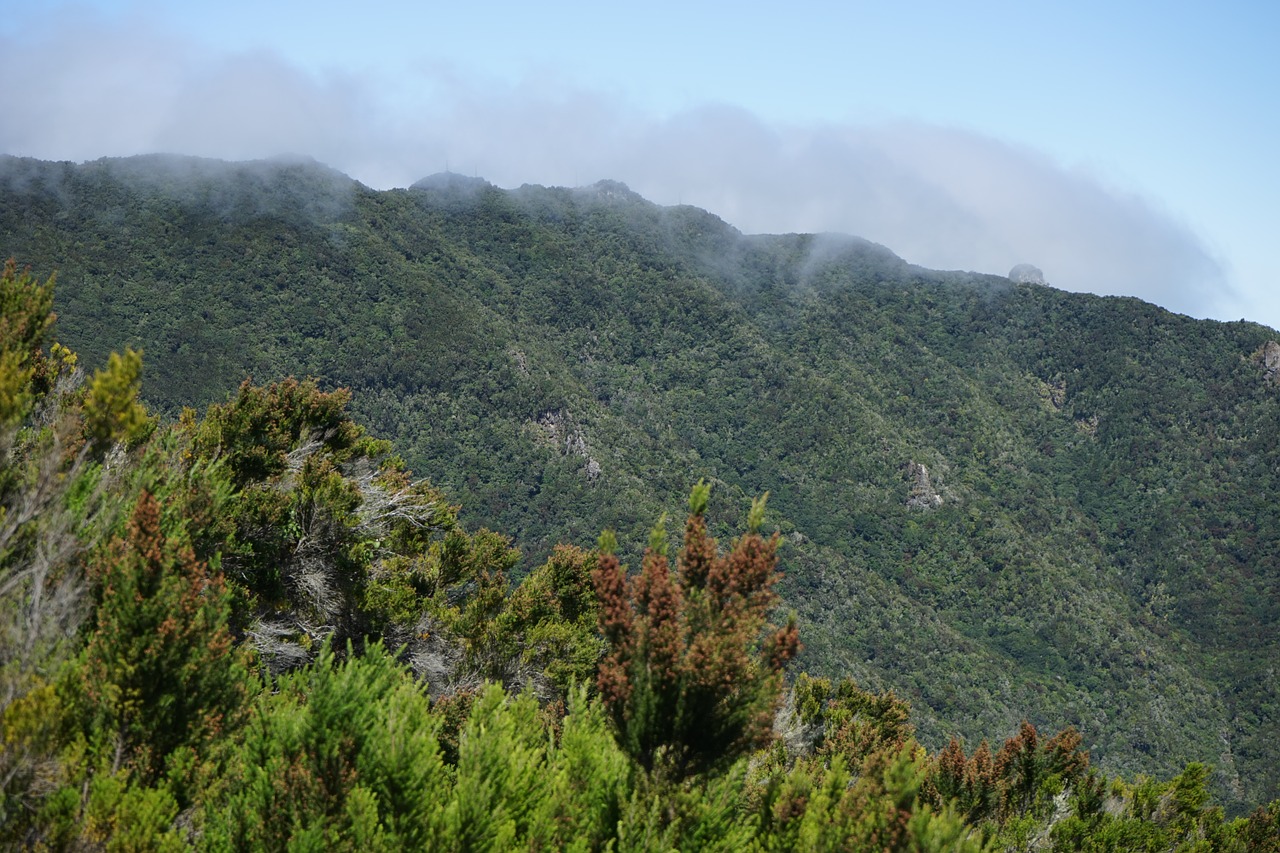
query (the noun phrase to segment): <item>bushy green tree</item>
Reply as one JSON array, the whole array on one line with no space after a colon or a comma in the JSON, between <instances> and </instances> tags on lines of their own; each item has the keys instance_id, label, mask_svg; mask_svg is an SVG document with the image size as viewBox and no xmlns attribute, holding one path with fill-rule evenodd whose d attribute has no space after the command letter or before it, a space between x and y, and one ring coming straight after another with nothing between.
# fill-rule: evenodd
<instances>
[{"instance_id":1,"label":"bushy green tree","mask_svg":"<svg viewBox=\"0 0 1280 853\"><path fill-rule=\"evenodd\" d=\"M466 650L467 664L486 678L496 679L519 690L531 682L547 698L566 695L574 684L591 680L604 649L597 633L597 604L591 579L596 563L596 554L573 546L558 546L543 565L532 571L515 589L509 589L504 575L497 571L502 564L492 557L475 578L475 589L449 623ZM514 561L515 552L510 552L509 563ZM482 541L480 533L472 541ZM439 606L436 612L449 612Z\"/></svg>"},{"instance_id":2,"label":"bushy green tree","mask_svg":"<svg viewBox=\"0 0 1280 853\"><path fill-rule=\"evenodd\" d=\"M287 380L262 387L245 382L231 401L211 407L201 420L188 410L178 426L189 439L193 458L221 463L228 472L235 495L227 510L230 529L222 543L223 565L236 597L235 623L251 636L272 667L281 670L308 660L326 639L341 644L406 633L423 611L423 602L439 590L440 562L450 555L451 533L471 544L456 525L456 511L425 481L413 481L385 442L372 439L345 412L350 395L344 390L324 392L312 381Z\"/></svg>"},{"instance_id":3,"label":"bushy green tree","mask_svg":"<svg viewBox=\"0 0 1280 853\"><path fill-rule=\"evenodd\" d=\"M448 849L436 841L445 837L444 808L452 788L452 774L443 763L436 735L438 720L432 716L425 692L380 645L371 645L361 656L340 660L327 647L311 665L281 677L274 692L259 697L227 763L227 775L206 806L206 845L209 849L392 850Z\"/></svg>"},{"instance_id":4,"label":"bushy green tree","mask_svg":"<svg viewBox=\"0 0 1280 853\"><path fill-rule=\"evenodd\" d=\"M111 542L93 567L92 574L101 591L89 640L73 675L76 700L85 712L86 733L115 769L128 763L144 782L155 781L164 770L168 756L181 746L203 749L219 737L242 702L244 673L238 664L228 625L230 600L221 576L195 557L181 519L166 530L159 504L150 492L142 491L131 514L125 535Z\"/></svg>"},{"instance_id":5,"label":"bushy green tree","mask_svg":"<svg viewBox=\"0 0 1280 853\"><path fill-rule=\"evenodd\" d=\"M556 735L549 741L547 767L544 778L548 793L539 806L533 822L534 849L585 851L606 849L618 836L619 826L633 783L632 765L616 743L603 707L598 698L591 696L583 682L569 691L565 716Z\"/></svg>"},{"instance_id":6,"label":"bushy green tree","mask_svg":"<svg viewBox=\"0 0 1280 853\"><path fill-rule=\"evenodd\" d=\"M149 434L154 425L139 399L141 385L142 353L127 348L123 354L111 353L106 368L96 372L88 386L83 405L85 437L98 452L103 452L115 443L134 444Z\"/></svg>"},{"instance_id":7,"label":"bushy green tree","mask_svg":"<svg viewBox=\"0 0 1280 853\"><path fill-rule=\"evenodd\" d=\"M55 317L52 311L53 279L42 285L33 279L27 271L19 272L14 259L9 259L0 273L0 424L9 425L22 418L32 403L34 395L48 388L48 360L45 352L46 340L50 334Z\"/></svg>"},{"instance_id":8,"label":"bushy green tree","mask_svg":"<svg viewBox=\"0 0 1280 853\"><path fill-rule=\"evenodd\" d=\"M92 468L82 450L80 395L75 392L76 357L53 340L53 279L40 283L9 260L0 273L0 712L32 686L32 679L49 678L60 648L80 617L83 586L73 558L82 546L76 528L94 509Z\"/></svg>"},{"instance_id":9,"label":"bushy green tree","mask_svg":"<svg viewBox=\"0 0 1280 853\"><path fill-rule=\"evenodd\" d=\"M460 742L456 788L445 812L448 829L460 851L510 849L529 836L535 824L540 800L546 796L547 740L539 719L537 703L526 694L511 700L496 686L490 686L477 698Z\"/></svg>"},{"instance_id":10,"label":"bushy green tree","mask_svg":"<svg viewBox=\"0 0 1280 853\"><path fill-rule=\"evenodd\" d=\"M279 679L277 692L260 696L227 761L227 776L211 793L204 812L202 846L215 850L304 849L481 851L517 849L604 850L616 836L631 778L630 764L614 742L600 704L579 687L570 694L566 713L553 728L531 695L509 696L497 685L484 686L468 705L452 761L448 761L439 741L446 711L431 707L424 688L378 644L343 660L326 650L312 663Z\"/></svg>"}]
</instances>

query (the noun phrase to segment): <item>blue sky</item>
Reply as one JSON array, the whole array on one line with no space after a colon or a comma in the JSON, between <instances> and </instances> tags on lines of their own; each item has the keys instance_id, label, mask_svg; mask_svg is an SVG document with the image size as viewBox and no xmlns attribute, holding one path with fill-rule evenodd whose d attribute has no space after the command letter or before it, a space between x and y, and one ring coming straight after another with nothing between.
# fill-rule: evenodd
<instances>
[{"instance_id":1,"label":"blue sky","mask_svg":"<svg viewBox=\"0 0 1280 853\"><path fill-rule=\"evenodd\" d=\"M402 186L447 166L507 186L621 180L658 203L697 203L746 231L842 231L868 237L925 266L1003 273L1023 260L1041 266L1051 284L1071 290L1132 295L1196 316L1280 324L1280 263L1277 259L1280 107L1280 4L1272 2L865 2L777 4L647 2L628 6L600 3L268 2L136 2L97 0L68 5L0 0L0 152L77 160L161 150L238 159L290 153L311 155L375 187Z\"/></svg>"}]
</instances>

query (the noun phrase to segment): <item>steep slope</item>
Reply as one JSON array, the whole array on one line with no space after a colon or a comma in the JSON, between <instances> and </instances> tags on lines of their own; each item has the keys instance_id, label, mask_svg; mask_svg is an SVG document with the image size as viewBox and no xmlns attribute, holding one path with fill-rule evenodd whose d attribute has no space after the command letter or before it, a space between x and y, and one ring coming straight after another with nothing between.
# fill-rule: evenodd
<instances>
[{"instance_id":1,"label":"steep slope","mask_svg":"<svg viewBox=\"0 0 1280 853\"><path fill-rule=\"evenodd\" d=\"M748 496L770 490L773 519L786 536L784 597L801 615L807 667L898 690L913 703L924 739L1012 735L1023 715L1047 729L1076 724L1100 763L1112 770L1169 773L1191 758L1212 762L1226 796L1259 803L1280 792L1280 748L1267 736L1280 722L1275 666L1280 657L1280 510L1271 499L1280 470L1277 394L1252 356L1277 333L1253 324L1194 321L1134 300L1093 298L994 277L913 268L882 247L838 235L744 236L700 209L657 207L611 182L580 190L527 187L505 192L478 180L438 175L407 190L375 192L313 163L236 164L154 157L75 165L0 159L0 252L59 275L60 334L92 364L126 344L146 350L146 395L164 413L223 399L247 374L261 382L296 373L351 387L359 418L406 453L409 464L462 502L466 519L510 534L534 561L559 540L589 544L602 527L616 527L635 553L651 520L704 476L745 509Z\"/></svg>"}]
</instances>

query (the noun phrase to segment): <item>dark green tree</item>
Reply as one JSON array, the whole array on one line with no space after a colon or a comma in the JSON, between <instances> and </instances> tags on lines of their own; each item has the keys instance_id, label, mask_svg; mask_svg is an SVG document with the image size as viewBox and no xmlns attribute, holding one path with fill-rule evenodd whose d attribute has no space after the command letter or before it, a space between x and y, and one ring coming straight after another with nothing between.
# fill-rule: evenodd
<instances>
[{"instance_id":1,"label":"dark green tree","mask_svg":"<svg viewBox=\"0 0 1280 853\"><path fill-rule=\"evenodd\" d=\"M146 490L137 500L124 535L109 543L91 573L101 591L92 630L73 677L77 704L83 704L87 737L115 771L126 764L134 768L143 782L155 781L165 769L168 757L180 746L203 748L219 736L239 709L245 693L244 680L228 627L230 599L220 574L195 557L181 519L165 529L159 502Z\"/></svg>"}]
</instances>

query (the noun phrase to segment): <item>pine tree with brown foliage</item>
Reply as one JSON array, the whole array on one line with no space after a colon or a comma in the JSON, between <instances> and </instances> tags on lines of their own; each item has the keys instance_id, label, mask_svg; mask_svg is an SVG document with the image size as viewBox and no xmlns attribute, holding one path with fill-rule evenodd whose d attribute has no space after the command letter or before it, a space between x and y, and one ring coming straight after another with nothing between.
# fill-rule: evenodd
<instances>
[{"instance_id":1,"label":"pine tree with brown foliage","mask_svg":"<svg viewBox=\"0 0 1280 853\"><path fill-rule=\"evenodd\" d=\"M617 545L611 534L604 534L594 580L600 607L600 627L609 648L598 674L598 685L615 726L620 744L644 769L677 779L724 766L764 745L772 735L771 722L780 697L783 666L800 650L795 620L780 628L768 627L768 615L776 605L778 535L765 539L760 533L765 497L754 502L748 517L748 531L723 555L707 530L705 516L709 487L701 483L693 489L683 545L673 572L667 552L666 532L662 521L655 527L639 574L629 581L613 552Z\"/></svg>"}]
</instances>

